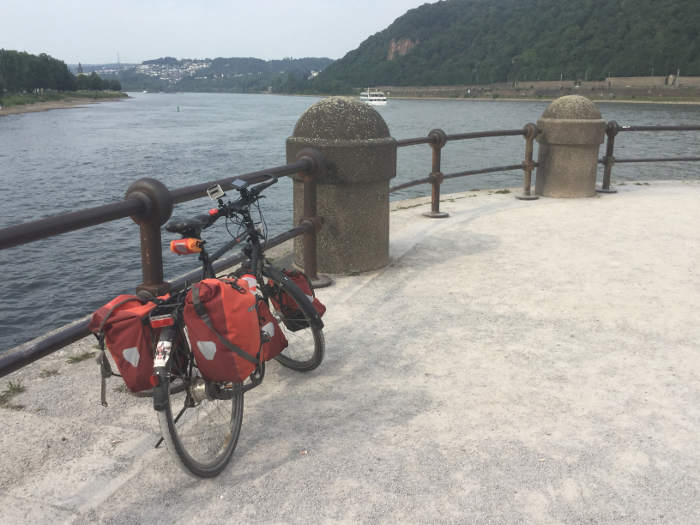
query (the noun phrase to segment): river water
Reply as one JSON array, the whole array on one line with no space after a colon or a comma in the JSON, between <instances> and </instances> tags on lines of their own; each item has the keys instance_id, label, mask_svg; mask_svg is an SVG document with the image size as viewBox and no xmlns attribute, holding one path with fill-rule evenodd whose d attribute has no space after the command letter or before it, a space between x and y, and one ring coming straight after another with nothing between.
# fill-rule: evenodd
<instances>
[{"instance_id":1,"label":"river water","mask_svg":"<svg viewBox=\"0 0 700 525\"><path fill-rule=\"evenodd\" d=\"M292 134L297 119L318 98L268 95L209 94L138 94L127 100L97 104L81 108L0 117L0 228L121 199L130 184L141 177L153 177L173 188L285 164L285 139ZM85 315L119 292L129 292L141 281L138 229L128 218L0 252L3 298L0 302L0 349L9 348ZM442 128L448 133L520 128L528 122L535 122L547 106L547 102L393 100L378 109L396 139L424 136L433 128ZM524 140L520 137L471 140L449 143L443 151L442 171L446 173L523 162ZM699 155L700 133L631 133L618 135L615 154L618 158ZM700 125L700 106L609 103L599 105L605 119L633 125ZM700 177L700 163L615 165L612 180L679 179ZM263 207L271 235L286 230L291 222L291 181L284 179L269 190ZM398 150L398 175L391 185L427 176L431 167L430 147L423 145ZM446 182L442 192L521 186L522 172L511 172L476 176ZM196 258L179 258L168 252L164 254L166 280L196 266ZM174 216L186 216L209 208L209 200L198 200L177 207ZM430 193L427 185L397 192L391 198L402 199Z\"/></svg>"}]
</instances>

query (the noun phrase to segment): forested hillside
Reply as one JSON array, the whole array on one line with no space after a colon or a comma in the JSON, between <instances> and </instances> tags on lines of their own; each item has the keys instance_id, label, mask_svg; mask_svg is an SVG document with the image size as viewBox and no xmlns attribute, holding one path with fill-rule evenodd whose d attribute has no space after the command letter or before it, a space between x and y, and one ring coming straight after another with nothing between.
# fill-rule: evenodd
<instances>
[{"instance_id":1,"label":"forested hillside","mask_svg":"<svg viewBox=\"0 0 700 525\"><path fill-rule=\"evenodd\" d=\"M700 75L700 0L502 0L446 0L412 9L384 30L368 38L359 47L325 69L313 82L312 89L325 92L341 92L353 87L377 85L420 85L481 84L509 81L576 79L591 80L612 76L637 76L674 74L679 70L682 75Z\"/></svg>"}]
</instances>

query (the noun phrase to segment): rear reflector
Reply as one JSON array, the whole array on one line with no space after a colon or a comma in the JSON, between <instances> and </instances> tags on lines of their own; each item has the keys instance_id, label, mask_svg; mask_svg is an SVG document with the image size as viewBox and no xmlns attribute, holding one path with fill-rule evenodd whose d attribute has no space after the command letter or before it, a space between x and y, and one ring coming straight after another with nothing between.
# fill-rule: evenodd
<instances>
[{"instance_id":1,"label":"rear reflector","mask_svg":"<svg viewBox=\"0 0 700 525\"><path fill-rule=\"evenodd\" d=\"M151 317L150 322L152 328L161 328L174 325L174 320L173 316L169 315L163 315L159 316Z\"/></svg>"}]
</instances>

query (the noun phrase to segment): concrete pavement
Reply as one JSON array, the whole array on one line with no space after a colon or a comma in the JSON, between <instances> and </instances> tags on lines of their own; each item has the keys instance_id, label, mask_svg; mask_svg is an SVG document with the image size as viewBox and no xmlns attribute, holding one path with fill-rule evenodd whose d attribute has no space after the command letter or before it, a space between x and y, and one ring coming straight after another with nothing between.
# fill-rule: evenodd
<instances>
[{"instance_id":1,"label":"concrete pavement","mask_svg":"<svg viewBox=\"0 0 700 525\"><path fill-rule=\"evenodd\" d=\"M1 380L0 391L20 381L26 390L10 399L16 409L0 408L0 522L221 523L700 523L700 325L697 309L700 304L700 184L692 181L620 185L618 194L587 199L518 201L511 195L482 191L446 196L441 206L451 218L433 221L419 215L429 207L427 198L393 204L390 265L380 271L338 278L333 287L318 291L326 306L326 361L311 374L297 374L272 362L263 385L247 395L242 435L230 466L217 479L201 481L185 476L164 449L153 449L159 427L149 401L120 392L118 380L109 381L109 409L99 405L99 371L92 360L68 365L67 358L91 349L92 341L80 342Z\"/></svg>"}]
</instances>

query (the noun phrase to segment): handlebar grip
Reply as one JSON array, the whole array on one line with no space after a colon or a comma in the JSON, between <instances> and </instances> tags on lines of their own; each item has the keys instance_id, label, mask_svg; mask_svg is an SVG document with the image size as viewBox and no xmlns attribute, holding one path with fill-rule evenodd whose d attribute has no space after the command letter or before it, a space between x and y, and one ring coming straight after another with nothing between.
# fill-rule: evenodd
<instances>
[{"instance_id":1,"label":"handlebar grip","mask_svg":"<svg viewBox=\"0 0 700 525\"><path fill-rule=\"evenodd\" d=\"M262 183L256 186L249 191L256 196L260 194L263 190L278 182L278 178L276 177L272 177L270 178L272 179L267 182Z\"/></svg>"}]
</instances>

